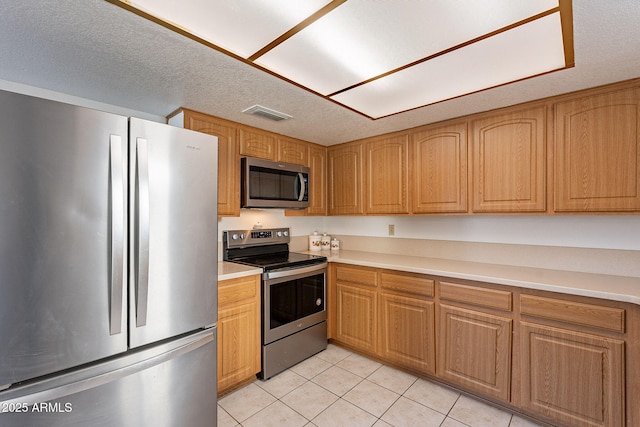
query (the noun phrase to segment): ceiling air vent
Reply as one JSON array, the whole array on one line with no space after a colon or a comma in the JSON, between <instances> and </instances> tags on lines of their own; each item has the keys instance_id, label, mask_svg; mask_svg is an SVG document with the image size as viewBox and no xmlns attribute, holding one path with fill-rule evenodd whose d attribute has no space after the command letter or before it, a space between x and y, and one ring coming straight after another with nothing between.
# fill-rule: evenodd
<instances>
[{"instance_id":1,"label":"ceiling air vent","mask_svg":"<svg viewBox=\"0 0 640 427\"><path fill-rule=\"evenodd\" d=\"M242 111L244 113L250 114L263 117L275 121L279 121L293 118L292 116L263 106L257 105L253 106L248 108Z\"/></svg>"}]
</instances>

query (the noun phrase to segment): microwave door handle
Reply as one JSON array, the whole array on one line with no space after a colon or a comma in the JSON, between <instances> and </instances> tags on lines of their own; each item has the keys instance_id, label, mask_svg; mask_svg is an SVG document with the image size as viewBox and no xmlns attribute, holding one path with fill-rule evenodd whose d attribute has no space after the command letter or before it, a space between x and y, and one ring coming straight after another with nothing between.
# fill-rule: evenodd
<instances>
[{"instance_id":1,"label":"microwave door handle","mask_svg":"<svg viewBox=\"0 0 640 427\"><path fill-rule=\"evenodd\" d=\"M136 147L136 203L137 222L136 247L137 250L135 262L136 266L135 288L136 292L136 327L146 326L147 316L147 308L149 272L149 222L150 206L148 158L148 143L146 139L141 138L137 138Z\"/></svg>"},{"instance_id":2,"label":"microwave door handle","mask_svg":"<svg viewBox=\"0 0 640 427\"><path fill-rule=\"evenodd\" d=\"M305 193L306 193L306 185L304 179L304 174L302 173L298 173L298 178L300 182L300 193L298 199L299 202L303 201Z\"/></svg>"}]
</instances>

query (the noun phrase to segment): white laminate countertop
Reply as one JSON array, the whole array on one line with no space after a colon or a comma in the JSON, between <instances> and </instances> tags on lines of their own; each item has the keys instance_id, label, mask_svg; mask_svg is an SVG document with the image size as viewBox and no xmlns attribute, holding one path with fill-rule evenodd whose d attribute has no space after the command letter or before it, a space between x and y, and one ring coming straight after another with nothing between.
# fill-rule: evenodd
<instances>
[{"instance_id":1,"label":"white laminate countertop","mask_svg":"<svg viewBox=\"0 0 640 427\"><path fill-rule=\"evenodd\" d=\"M526 288L633 303L640 305L640 277L633 277L597 274L524 267L412 256L396 255L359 251L342 250L337 252L324 251L307 253L326 256L330 262L335 262L410 272L486 282Z\"/></svg>"},{"instance_id":2,"label":"white laminate countertop","mask_svg":"<svg viewBox=\"0 0 640 427\"><path fill-rule=\"evenodd\" d=\"M262 274L262 269L245 265L235 263L220 261L218 264L218 281L231 279L249 276L254 275L258 275Z\"/></svg>"}]
</instances>

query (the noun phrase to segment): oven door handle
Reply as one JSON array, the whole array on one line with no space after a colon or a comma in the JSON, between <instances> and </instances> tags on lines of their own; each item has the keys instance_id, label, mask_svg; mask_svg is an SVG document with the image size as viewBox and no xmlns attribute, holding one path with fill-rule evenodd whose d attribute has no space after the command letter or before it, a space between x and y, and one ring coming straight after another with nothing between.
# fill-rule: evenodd
<instances>
[{"instance_id":1,"label":"oven door handle","mask_svg":"<svg viewBox=\"0 0 640 427\"><path fill-rule=\"evenodd\" d=\"M327 267L327 263L326 263L311 265L313 266L298 268L292 268L287 270L281 271L264 272L263 276L264 280L269 280L283 278L291 276L297 276L303 274L317 272L321 272Z\"/></svg>"}]
</instances>

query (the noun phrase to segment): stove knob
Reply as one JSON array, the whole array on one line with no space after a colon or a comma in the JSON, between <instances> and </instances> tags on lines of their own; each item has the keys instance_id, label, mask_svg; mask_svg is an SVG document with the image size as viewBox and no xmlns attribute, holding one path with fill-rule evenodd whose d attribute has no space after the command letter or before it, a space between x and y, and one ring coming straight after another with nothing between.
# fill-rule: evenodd
<instances>
[{"instance_id":1,"label":"stove knob","mask_svg":"<svg viewBox=\"0 0 640 427\"><path fill-rule=\"evenodd\" d=\"M236 233L232 234L231 238L233 239L231 240L237 240L239 236L237 235L239 234L234 234Z\"/></svg>"},{"instance_id":2,"label":"stove knob","mask_svg":"<svg viewBox=\"0 0 640 427\"><path fill-rule=\"evenodd\" d=\"M277 231L277 237L282 237L283 233L282 231Z\"/></svg>"},{"instance_id":3,"label":"stove knob","mask_svg":"<svg viewBox=\"0 0 640 427\"><path fill-rule=\"evenodd\" d=\"M245 233L241 233L240 236L241 239L244 240L246 236Z\"/></svg>"},{"instance_id":4,"label":"stove knob","mask_svg":"<svg viewBox=\"0 0 640 427\"><path fill-rule=\"evenodd\" d=\"M289 234L289 232L287 231L285 231L283 232L285 237L287 237Z\"/></svg>"}]
</instances>

